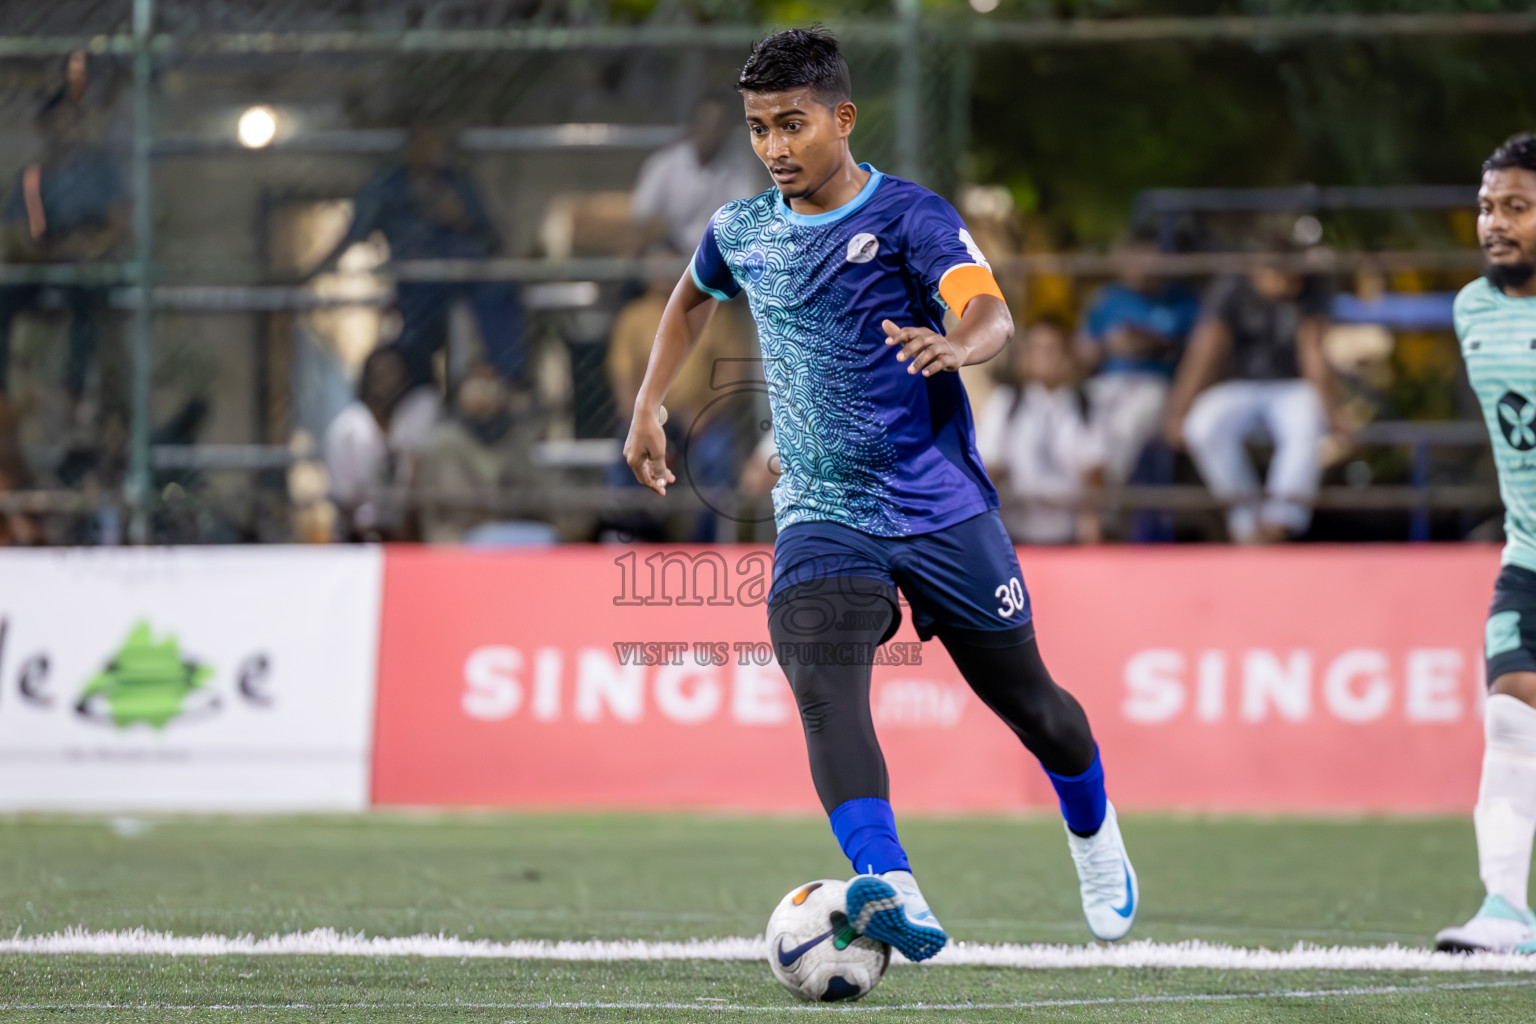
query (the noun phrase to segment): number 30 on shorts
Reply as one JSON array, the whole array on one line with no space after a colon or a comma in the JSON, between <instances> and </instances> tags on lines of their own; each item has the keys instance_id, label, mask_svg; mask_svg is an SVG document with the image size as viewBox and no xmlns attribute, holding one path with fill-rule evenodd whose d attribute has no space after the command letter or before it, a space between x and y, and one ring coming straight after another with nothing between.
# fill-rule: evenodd
<instances>
[{"instance_id":1,"label":"number 30 on shorts","mask_svg":"<svg viewBox=\"0 0 1536 1024\"><path fill-rule=\"evenodd\" d=\"M1015 577L1009 580L1007 584L1001 585L996 588L994 595L1001 603L997 610L997 614L1004 619L1008 619L1025 607L1025 595L1022 583Z\"/></svg>"}]
</instances>

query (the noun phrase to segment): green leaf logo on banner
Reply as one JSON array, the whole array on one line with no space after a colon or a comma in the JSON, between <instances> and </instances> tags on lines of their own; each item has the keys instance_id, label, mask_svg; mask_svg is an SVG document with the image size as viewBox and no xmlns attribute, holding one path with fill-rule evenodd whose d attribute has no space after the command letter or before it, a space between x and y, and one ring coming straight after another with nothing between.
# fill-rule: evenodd
<instances>
[{"instance_id":1,"label":"green leaf logo on banner","mask_svg":"<svg viewBox=\"0 0 1536 1024\"><path fill-rule=\"evenodd\" d=\"M148 621L139 621L132 629L121 647L99 674L89 681L77 707L84 714L92 715L92 704L105 704L105 716L121 729L142 721L159 730L183 711L188 696L204 688L214 669L182 656L176 636L168 634L162 640L155 640Z\"/></svg>"}]
</instances>

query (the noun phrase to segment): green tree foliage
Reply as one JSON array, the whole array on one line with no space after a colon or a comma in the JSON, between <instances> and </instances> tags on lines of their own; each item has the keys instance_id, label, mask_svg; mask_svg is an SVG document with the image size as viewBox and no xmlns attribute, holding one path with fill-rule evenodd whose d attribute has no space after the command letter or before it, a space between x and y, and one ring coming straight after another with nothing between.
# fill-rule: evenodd
<instances>
[{"instance_id":1,"label":"green tree foliage","mask_svg":"<svg viewBox=\"0 0 1536 1024\"><path fill-rule=\"evenodd\" d=\"M1044 46L981 42L971 63L967 166L972 180L1007 184L1022 207L1042 213L1062 242L1107 240L1122 228L1136 193L1152 187L1469 183L1492 146L1515 131L1536 129L1536 83L1529 71L1536 32L1496 34L1313 35L1266 41L1150 42ZM1357 14L1433 14L1529 12L1530 0L1000 0L994 12L978 15L965 0L922 0L926 146L923 165L941 188L950 183L960 131L951 130L957 81L948 74L963 34L984 40L987 20L1169 18L1226 15L1284 18ZM610 17L660 21L746 21L765 27L791 24L890 21L897 0L608 0ZM889 161L892 73L902 73L897 53L852 49L861 105L868 106L866 150ZM1365 243L1411 245L1444 223L1356 219Z\"/></svg>"},{"instance_id":2,"label":"green tree foliage","mask_svg":"<svg viewBox=\"0 0 1536 1024\"><path fill-rule=\"evenodd\" d=\"M1511 132L1536 128L1536 88L1528 71L1532 35L1317 39L1282 43L1161 43L1049 48L1026 52L999 45L980 51L973 86L973 177L1005 183L1026 203L1034 202L1064 237L1102 240L1122 225L1136 192L1152 187L1433 184L1472 182L1486 153Z\"/></svg>"}]
</instances>

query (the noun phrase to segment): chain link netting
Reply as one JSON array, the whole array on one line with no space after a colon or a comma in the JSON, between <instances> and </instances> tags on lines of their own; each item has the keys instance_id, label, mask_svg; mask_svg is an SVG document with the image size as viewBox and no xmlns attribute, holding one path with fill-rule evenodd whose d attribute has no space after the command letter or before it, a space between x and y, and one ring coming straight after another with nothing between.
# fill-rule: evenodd
<instances>
[{"instance_id":1,"label":"chain link netting","mask_svg":"<svg viewBox=\"0 0 1536 1024\"><path fill-rule=\"evenodd\" d=\"M469 41L419 52L402 47L398 33L514 31L637 23L624 9L556 3L192 3L156 2L152 30L162 40L151 79L154 306L150 327L153 540L175 542L422 536L433 527L415 467L392 466L365 516L337 494L337 420L358 403L365 362L381 347L410 346L412 378L452 420L464 385L489 361L503 371L504 403L530 456L485 477L459 501L552 523L565 539L619 536L760 540L772 535L762 475L768 414L753 324L742 299L723 307L689 374L698 393L679 397L669 429L679 473L695 493L678 514L632 485L618 455L650 332L690 249L635 220L630 200L646 158L684 138L702 103L735 109L734 79L755 29L716 21L725 41L627 46ZM7 499L47 543L111 542L125 538L132 403L133 152L132 0L3 5L6 36L59 52L13 55L0 63L0 137L6 138L8 194L20 193L28 157L45 166L66 150L69 173L99 173L75 191L106 246L87 262L38 245L8 251L0 287L14 307L5 412L20 451ZM852 39L848 47L860 104L859 155L879 166L955 186L957 161L915 159L900 143L918 138L922 154L954 151L952 79L929 55L918 70L917 134L901 127L903 61L895 43ZM423 252L391 254L378 204L403 201L391 177L422 151L476 210L490 242L448 267ZM742 165L753 165L746 132L730 131L725 144ZM689 26L659 10L643 23ZM391 450L391 460L419 462L424 452ZM71 273L100 276L89 288L67 280ZM71 56L68 40L85 39L85 53ZM747 187L769 185L759 166Z\"/></svg>"},{"instance_id":2,"label":"chain link netting","mask_svg":"<svg viewBox=\"0 0 1536 1024\"><path fill-rule=\"evenodd\" d=\"M752 322L741 299L723 307L667 424L682 484L665 503L634 485L618 454L659 307L693 245L634 217L633 199L646 159L684 139L707 102L734 116L734 77L760 25L731 20L729 5L518 0L459 2L68 0L48 5L6 0L0 3L0 123L6 238L0 285L10 329L0 455L0 538L50 543L312 541L361 537L457 539L488 523L540 525L559 539L765 540L772 537L767 405ZM955 5L931 4L918 22L874 3L843 37L860 109L855 153L886 171L918 178L982 221L995 214L999 277L1020 317L1048 309L1064 275L1026 265L1034 240L1013 216L1022 187L966 190L976 95L977 37L959 31ZM154 308L148 330L150 485L138 503L129 503L137 275L152 268ZM69 191L84 229L50 250L27 197L27 168L69 162ZM389 218L401 202L436 203L476 241L467 249L390 251ZM419 385L425 427L370 413L366 365ZM136 266L134 140L150 139L152 261ZM134 9L151 12L148 121L135 124ZM370 485L348 491L338 451L373 464ZM746 133L731 131L725 145L752 168ZM448 186L423 186L408 167L427 167ZM456 454L422 470L432 445ZM135 509L147 515L138 538L129 529ZM377 367L381 347L403 365ZM749 188L769 185L758 166Z\"/></svg>"}]
</instances>

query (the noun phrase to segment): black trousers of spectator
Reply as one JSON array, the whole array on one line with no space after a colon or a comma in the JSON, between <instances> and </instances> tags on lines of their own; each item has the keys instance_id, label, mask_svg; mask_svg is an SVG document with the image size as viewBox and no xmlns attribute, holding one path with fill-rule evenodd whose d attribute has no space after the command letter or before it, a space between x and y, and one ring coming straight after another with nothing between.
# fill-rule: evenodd
<instances>
[{"instance_id":1,"label":"black trousers of spectator","mask_svg":"<svg viewBox=\"0 0 1536 1024\"><path fill-rule=\"evenodd\" d=\"M108 293L106 289L66 286L59 289L70 318L64 386L71 399L77 399L83 394L89 365L97 350L99 320L107 305ZM6 394L8 373L11 330L15 316L36 303L45 285L0 285L0 395Z\"/></svg>"}]
</instances>

